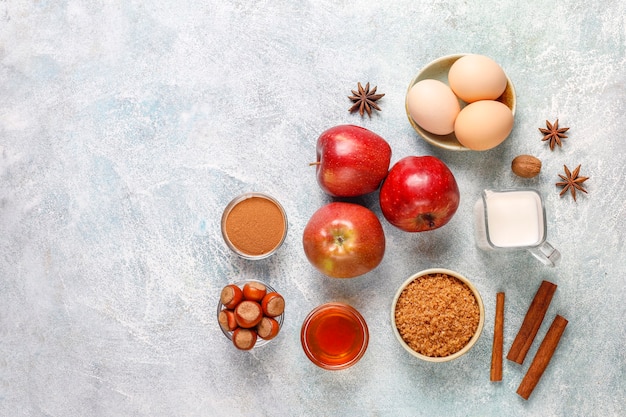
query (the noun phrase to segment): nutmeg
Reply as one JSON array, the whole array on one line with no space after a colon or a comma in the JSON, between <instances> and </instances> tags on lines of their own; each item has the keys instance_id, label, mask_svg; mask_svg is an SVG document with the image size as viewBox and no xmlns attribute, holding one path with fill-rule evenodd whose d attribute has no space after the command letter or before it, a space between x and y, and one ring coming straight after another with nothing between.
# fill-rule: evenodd
<instances>
[{"instance_id":1,"label":"nutmeg","mask_svg":"<svg viewBox=\"0 0 626 417\"><path fill-rule=\"evenodd\" d=\"M519 155L513 159L511 166L512 171L517 175L524 178L530 178L534 177L539 174L542 165L541 161L537 158L533 156L529 155Z\"/></svg>"}]
</instances>

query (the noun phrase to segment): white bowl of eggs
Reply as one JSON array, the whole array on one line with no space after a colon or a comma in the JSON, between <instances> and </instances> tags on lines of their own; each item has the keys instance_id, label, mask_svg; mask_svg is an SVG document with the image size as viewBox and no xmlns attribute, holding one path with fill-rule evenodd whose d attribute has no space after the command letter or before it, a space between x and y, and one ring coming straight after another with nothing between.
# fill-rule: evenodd
<instances>
[{"instance_id":1,"label":"white bowl of eggs","mask_svg":"<svg viewBox=\"0 0 626 417\"><path fill-rule=\"evenodd\" d=\"M418 134L431 144L445 149L461 151L466 150L484 151L496 147L506 139L512 130L516 104L515 91L512 83L498 63L486 56L475 54L455 54L436 59L423 68L411 82L407 90L405 107L409 121Z\"/></svg>"}]
</instances>

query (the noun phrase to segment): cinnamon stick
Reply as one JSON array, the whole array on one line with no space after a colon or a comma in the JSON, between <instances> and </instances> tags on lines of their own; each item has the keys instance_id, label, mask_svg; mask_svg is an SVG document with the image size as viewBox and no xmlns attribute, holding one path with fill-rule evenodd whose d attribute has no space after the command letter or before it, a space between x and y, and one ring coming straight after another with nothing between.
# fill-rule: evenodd
<instances>
[{"instance_id":1,"label":"cinnamon stick","mask_svg":"<svg viewBox=\"0 0 626 417\"><path fill-rule=\"evenodd\" d=\"M498 292L496 295L496 305L494 329L494 334L492 348L490 375L490 380L494 382L502 380L502 366L503 344L504 314L505 292Z\"/></svg>"},{"instance_id":2,"label":"cinnamon stick","mask_svg":"<svg viewBox=\"0 0 626 417\"><path fill-rule=\"evenodd\" d=\"M558 314L553 321L536 354L532 361L530 366L519 386L517 392L521 397L527 400L530 396L548 365L558 345L568 321Z\"/></svg>"},{"instance_id":3,"label":"cinnamon stick","mask_svg":"<svg viewBox=\"0 0 626 417\"><path fill-rule=\"evenodd\" d=\"M550 282L543 280L530 305L519 331L508 353L507 358L508 359L519 364L523 363L527 353L531 346L544 318L557 286Z\"/></svg>"}]
</instances>

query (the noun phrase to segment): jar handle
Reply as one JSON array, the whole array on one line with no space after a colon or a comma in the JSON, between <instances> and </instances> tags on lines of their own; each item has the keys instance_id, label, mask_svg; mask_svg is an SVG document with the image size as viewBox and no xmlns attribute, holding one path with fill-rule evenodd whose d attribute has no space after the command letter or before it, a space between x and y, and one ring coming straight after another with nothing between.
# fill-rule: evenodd
<instances>
[{"instance_id":1,"label":"jar handle","mask_svg":"<svg viewBox=\"0 0 626 417\"><path fill-rule=\"evenodd\" d=\"M559 261L561 257L560 252L556 249L548 242L544 242L544 243L536 247L530 248L527 250L530 252L539 260L546 265L551 266L555 266Z\"/></svg>"}]
</instances>

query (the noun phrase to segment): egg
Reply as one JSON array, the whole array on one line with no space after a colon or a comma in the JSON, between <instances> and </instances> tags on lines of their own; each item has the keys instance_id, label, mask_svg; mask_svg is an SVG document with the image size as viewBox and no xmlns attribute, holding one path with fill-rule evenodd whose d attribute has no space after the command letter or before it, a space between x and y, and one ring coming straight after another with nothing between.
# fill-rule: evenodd
<instances>
[{"instance_id":1,"label":"egg","mask_svg":"<svg viewBox=\"0 0 626 417\"><path fill-rule=\"evenodd\" d=\"M491 100L481 100L469 104L462 109L456 118L454 130L457 140L464 146L470 149L480 151L490 149L502 143L509 135L513 127L513 122L514 118L511 110L504 104L500 102Z\"/></svg>"},{"instance_id":2,"label":"egg","mask_svg":"<svg viewBox=\"0 0 626 417\"><path fill-rule=\"evenodd\" d=\"M460 111L460 105L458 100L449 86L438 80L430 79L426 79L418 82L412 86L407 94L406 103L408 111L412 119L422 128L436 135L446 135L453 132L455 120Z\"/></svg>"},{"instance_id":3,"label":"egg","mask_svg":"<svg viewBox=\"0 0 626 417\"><path fill-rule=\"evenodd\" d=\"M470 103L481 100L494 100L501 96L505 90L507 83L507 77L500 65L490 58L482 55L471 54L461 57L451 65L448 75L448 80L450 87L457 96L466 102Z\"/></svg>"}]
</instances>

